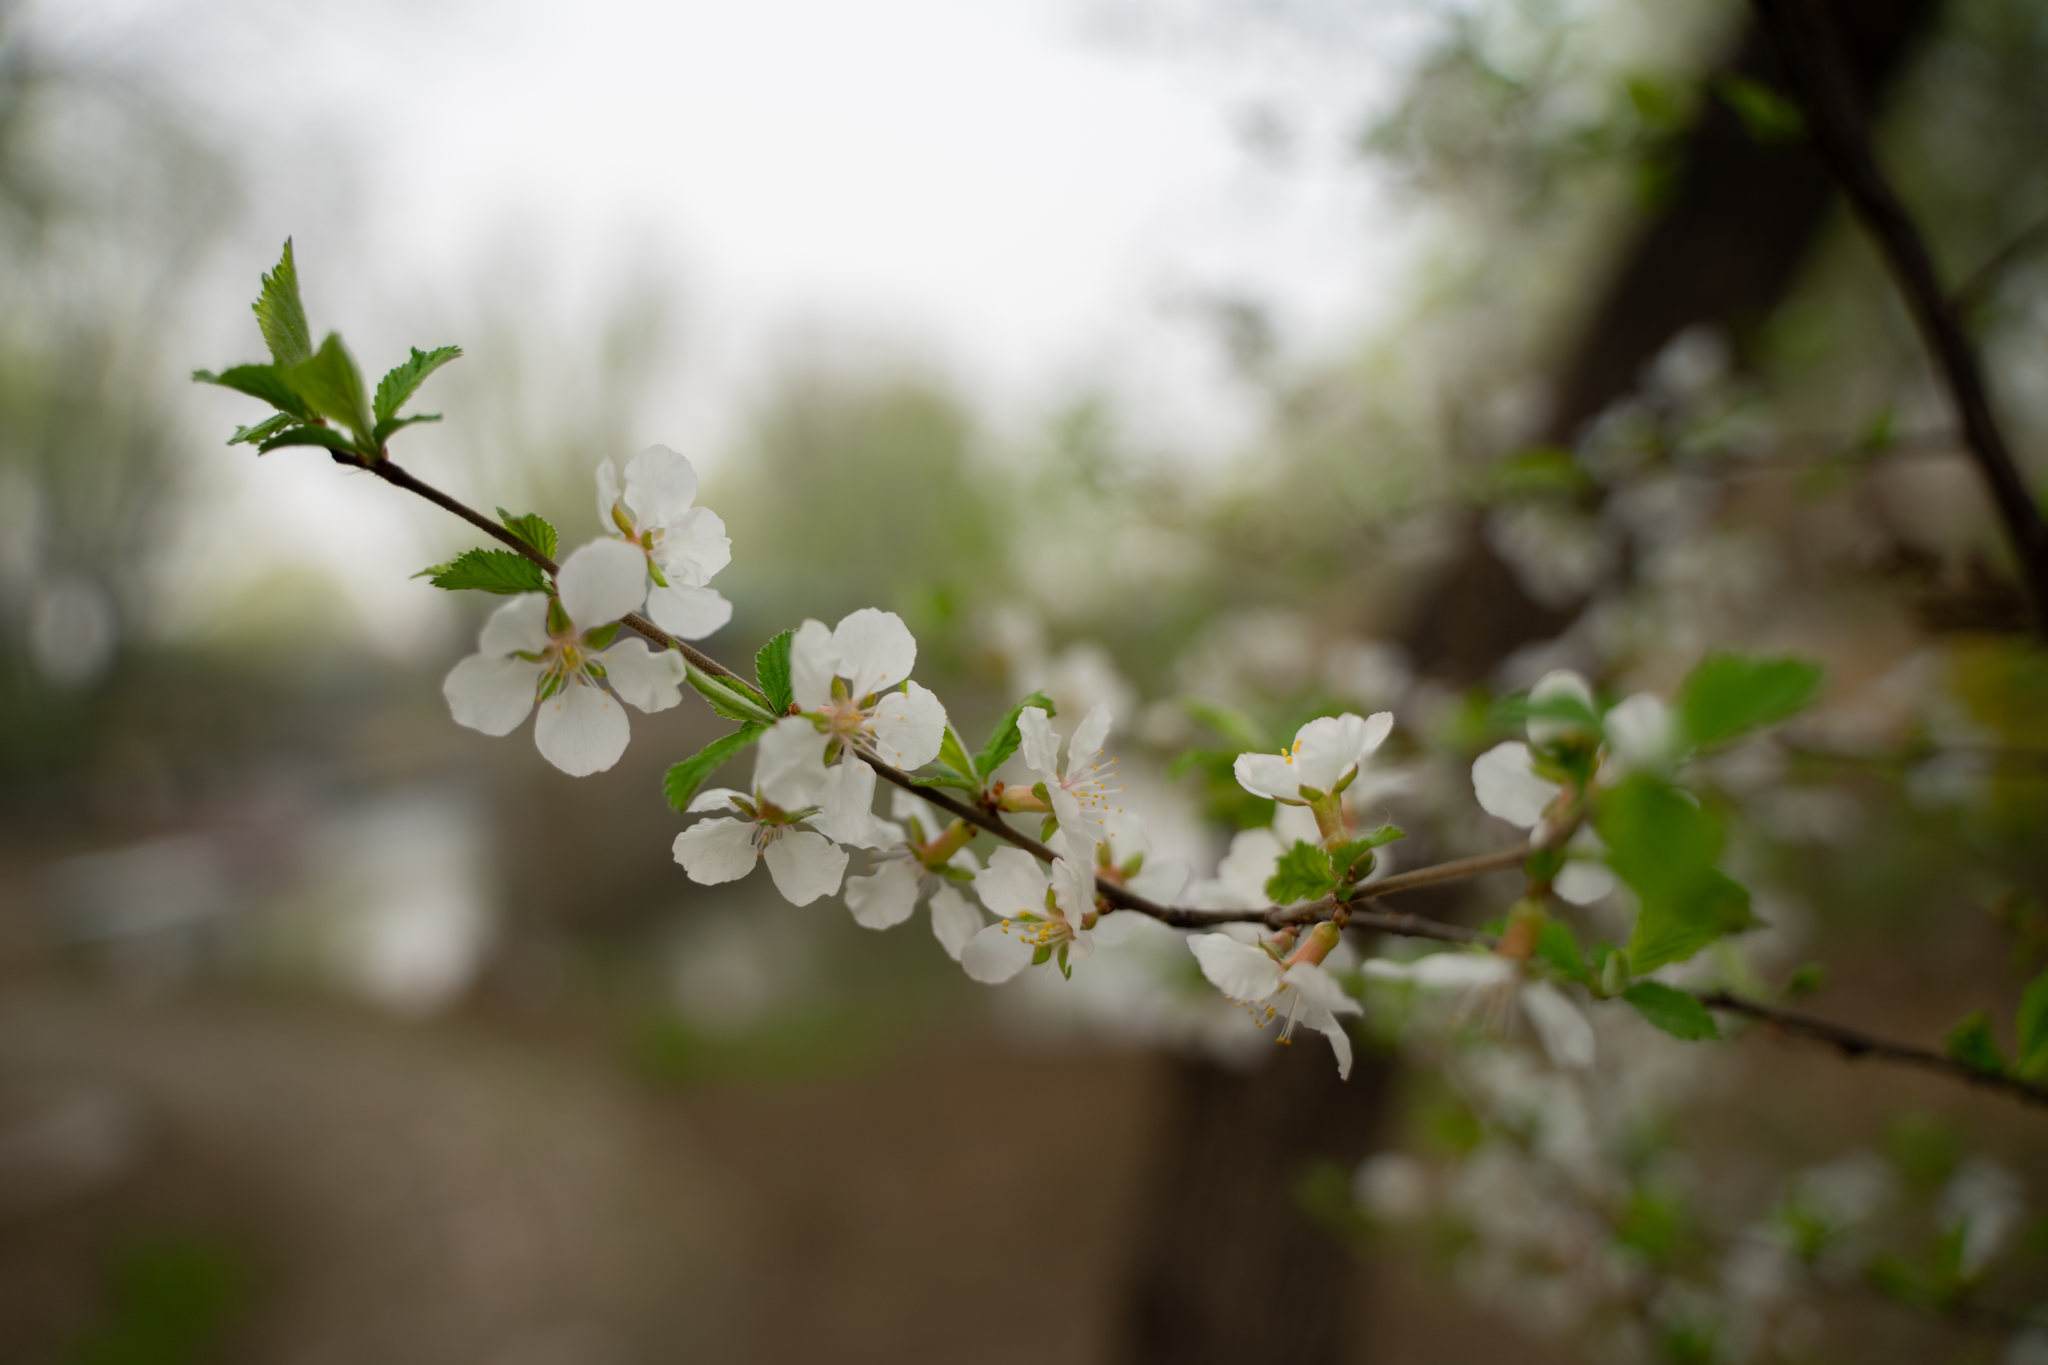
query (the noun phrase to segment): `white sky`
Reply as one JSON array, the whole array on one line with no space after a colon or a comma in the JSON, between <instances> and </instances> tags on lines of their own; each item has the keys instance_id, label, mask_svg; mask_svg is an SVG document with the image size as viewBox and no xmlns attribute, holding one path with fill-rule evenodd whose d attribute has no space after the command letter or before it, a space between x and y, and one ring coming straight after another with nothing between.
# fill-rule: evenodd
<instances>
[{"instance_id":1,"label":"white sky","mask_svg":"<svg viewBox=\"0 0 2048 1365\"><path fill-rule=\"evenodd\" d=\"M472 315L481 288L534 289L536 327L604 298L644 259L651 287L680 287L686 365L657 395L644 436L697 454L716 450L743 412L764 368L793 335L870 338L937 363L1001 422L1030 423L1082 386L1119 394L1138 432L1201 457L1229 448L1251 418L1204 333L1171 300L1197 290L1237 293L1268 303L1296 353L1327 349L1384 314L1409 245L1385 193L1342 147L1419 28L1411 2L1377 7L1378 42L1359 46L1230 39L1196 44L1107 38L1115 13L1098 0L675 0L28 0L27 27L48 45L133 70L187 97L208 133L238 146L254 195L230 249L194 298L222 303L191 323L196 357L210 363L257 349L242 303L283 236L296 237L316 327L342 326L368 364L404 344L423 321ZM1251 156L1233 129L1250 98L1278 93L1296 139L1282 170ZM268 476L249 495L288 521L297 481ZM206 421L236 420L223 396L202 395ZM483 263L510 259L521 273L493 278ZM402 320L370 301L407 300ZM323 557L318 534L292 552Z\"/></svg>"}]
</instances>

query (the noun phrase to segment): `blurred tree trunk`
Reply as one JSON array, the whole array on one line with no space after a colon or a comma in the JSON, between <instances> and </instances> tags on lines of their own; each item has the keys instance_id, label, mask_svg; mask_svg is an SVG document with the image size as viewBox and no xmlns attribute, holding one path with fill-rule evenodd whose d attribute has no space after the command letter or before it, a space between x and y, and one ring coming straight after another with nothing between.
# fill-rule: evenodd
<instances>
[{"instance_id":1,"label":"blurred tree trunk","mask_svg":"<svg viewBox=\"0 0 2048 1365\"><path fill-rule=\"evenodd\" d=\"M1140 1365L1201 1365L1270 1360L1316 1365L1364 1356L1347 1348L1347 1318L1360 1306L1328 1278L1285 1273L1345 1252L1300 1209L1293 1182L1319 1159L1353 1164L1374 1146L1391 1071L1386 1060L1362 1055L1350 1083L1340 1082L1320 1048L1311 1046L1247 1076L1192 1057L1174 1060L1148 1209L1140 1222L1126 1359ZM1809 145L1758 143L1724 101L1710 97L1683 153L1680 187L1662 213L1639 232L1612 278L1597 285L1580 341L1561 365L1549 439L1567 443L1587 420L1635 387L1640 370L1672 337L1700 323L1738 334L1762 322L1786 295L1822 227L1834 193L1824 168ZM1419 610L1407 640L1420 672L1457 685L1483 679L1516 648L1556 635L1576 613L1535 604L1478 535L1476 520L1468 526L1463 550ZM1862 107L1875 110L1937 9L1932 0L1827 0ZM1764 33L1753 24L1720 73L1785 88Z\"/></svg>"}]
</instances>

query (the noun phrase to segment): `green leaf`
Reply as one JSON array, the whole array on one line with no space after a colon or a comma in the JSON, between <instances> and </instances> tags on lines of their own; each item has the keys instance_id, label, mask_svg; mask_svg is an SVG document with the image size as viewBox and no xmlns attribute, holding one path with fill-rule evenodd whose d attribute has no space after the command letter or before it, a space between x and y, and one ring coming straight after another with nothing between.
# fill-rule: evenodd
<instances>
[{"instance_id":1,"label":"green leaf","mask_svg":"<svg viewBox=\"0 0 2048 1365\"><path fill-rule=\"evenodd\" d=\"M1342 844L1331 852L1331 862L1340 879L1348 879L1371 851L1406 836L1404 830L1391 824L1385 824L1361 837Z\"/></svg>"},{"instance_id":2,"label":"green leaf","mask_svg":"<svg viewBox=\"0 0 2048 1365\"><path fill-rule=\"evenodd\" d=\"M354 443L344 434L324 426L290 426L258 443L258 453L267 453L280 448L296 446L318 446L348 454L358 454Z\"/></svg>"},{"instance_id":3,"label":"green leaf","mask_svg":"<svg viewBox=\"0 0 2048 1365\"><path fill-rule=\"evenodd\" d=\"M416 414L410 416L379 421L375 426L372 433L373 443L380 448L398 431L415 424L439 422L443 419L441 414Z\"/></svg>"},{"instance_id":4,"label":"green leaf","mask_svg":"<svg viewBox=\"0 0 2048 1365\"><path fill-rule=\"evenodd\" d=\"M1721 654L1708 657L1687 676L1680 689L1679 710L1687 735L1693 744L1705 748L1787 719L1810 705L1820 693L1823 675L1818 665L1794 658L1766 658Z\"/></svg>"},{"instance_id":5,"label":"green leaf","mask_svg":"<svg viewBox=\"0 0 2048 1365\"><path fill-rule=\"evenodd\" d=\"M1042 692L1035 691L1011 707L991 731L981 751L974 759L973 773L985 781L1014 753L1021 741L1018 721L1023 709L1036 706L1042 709L1050 716L1057 714L1053 702Z\"/></svg>"},{"instance_id":6,"label":"green leaf","mask_svg":"<svg viewBox=\"0 0 2048 1365\"><path fill-rule=\"evenodd\" d=\"M195 370L192 375L194 381L224 387L258 399L281 411L303 419L310 419L314 414L288 380L284 372L275 365L245 364L231 367L218 373L205 370Z\"/></svg>"},{"instance_id":7,"label":"green leaf","mask_svg":"<svg viewBox=\"0 0 2048 1365\"><path fill-rule=\"evenodd\" d=\"M2017 1070L2027 1079L2038 1079L2048 1072L2048 970L2044 970L2030 985L2024 995L2017 1014L2018 1052Z\"/></svg>"},{"instance_id":8,"label":"green leaf","mask_svg":"<svg viewBox=\"0 0 2048 1365\"><path fill-rule=\"evenodd\" d=\"M1753 141L1768 145L1779 145L1797 141L1804 137L1806 125L1803 113L1798 105L1769 87L1751 79L1735 75L1725 75L1715 82L1715 93L1737 116Z\"/></svg>"},{"instance_id":9,"label":"green leaf","mask_svg":"<svg viewBox=\"0 0 2048 1365\"><path fill-rule=\"evenodd\" d=\"M1237 751L1277 751L1277 746L1271 742L1264 727L1246 713L1226 705L1193 698L1184 698L1180 704L1187 715L1231 742Z\"/></svg>"},{"instance_id":10,"label":"green leaf","mask_svg":"<svg viewBox=\"0 0 2048 1365\"><path fill-rule=\"evenodd\" d=\"M740 680L714 676L692 665L687 668L687 681L705 700L716 713L729 719L762 724L772 724L777 718L766 710L766 700L754 694L751 686Z\"/></svg>"},{"instance_id":11,"label":"green leaf","mask_svg":"<svg viewBox=\"0 0 2048 1365\"><path fill-rule=\"evenodd\" d=\"M1640 981L1628 987L1622 996L1648 1022L1672 1036L1686 1040L1718 1039L1720 1034L1713 1016L1700 1001L1686 992L1653 981Z\"/></svg>"},{"instance_id":12,"label":"green leaf","mask_svg":"<svg viewBox=\"0 0 2048 1365\"><path fill-rule=\"evenodd\" d=\"M949 724L943 729L941 749L937 759L939 764L972 784L977 780L973 761L968 755L956 730Z\"/></svg>"},{"instance_id":13,"label":"green leaf","mask_svg":"<svg viewBox=\"0 0 2048 1365\"><path fill-rule=\"evenodd\" d=\"M1313 900L1329 895L1337 888L1338 879L1331 854L1320 846L1299 840L1291 848L1282 854L1263 890L1277 905Z\"/></svg>"},{"instance_id":14,"label":"green leaf","mask_svg":"<svg viewBox=\"0 0 2048 1365\"><path fill-rule=\"evenodd\" d=\"M1538 932L1534 955L1551 966L1567 979L1590 985L1594 979L1580 952L1576 939L1569 926L1560 921L1552 919L1544 922Z\"/></svg>"},{"instance_id":15,"label":"green leaf","mask_svg":"<svg viewBox=\"0 0 2048 1365\"><path fill-rule=\"evenodd\" d=\"M459 346L445 346L426 352L411 347L409 358L386 373L378 383L375 393L373 409L376 420L381 424L395 418L399 409L417 390L425 379L437 369L463 354Z\"/></svg>"},{"instance_id":16,"label":"green leaf","mask_svg":"<svg viewBox=\"0 0 2048 1365\"><path fill-rule=\"evenodd\" d=\"M372 443L375 424L370 413L360 372L337 332L330 333L312 358L291 367L285 374L290 384L316 413L355 432L365 444Z\"/></svg>"},{"instance_id":17,"label":"green leaf","mask_svg":"<svg viewBox=\"0 0 2048 1365\"><path fill-rule=\"evenodd\" d=\"M771 708L779 715L787 712L794 703L790 659L794 630L785 630L768 641L755 656L756 679Z\"/></svg>"},{"instance_id":18,"label":"green leaf","mask_svg":"<svg viewBox=\"0 0 2048 1365\"><path fill-rule=\"evenodd\" d=\"M1481 472L1476 492L1484 500L1512 501L1547 496L1573 497L1592 488L1593 482L1571 450L1560 447L1544 446L1527 449L1494 462Z\"/></svg>"},{"instance_id":19,"label":"green leaf","mask_svg":"<svg viewBox=\"0 0 2048 1365\"><path fill-rule=\"evenodd\" d=\"M297 420L291 413L279 412L252 425L238 427L227 444L245 443L259 445L289 428Z\"/></svg>"},{"instance_id":20,"label":"green leaf","mask_svg":"<svg viewBox=\"0 0 2048 1365\"><path fill-rule=\"evenodd\" d=\"M758 739L767 727L751 722L738 730L713 741L690 757L671 766L665 774L663 788L667 800L675 811L684 812L696 792L719 767Z\"/></svg>"},{"instance_id":21,"label":"green leaf","mask_svg":"<svg viewBox=\"0 0 2048 1365\"><path fill-rule=\"evenodd\" d=\"M506 595L547 591L547 584L540 567L511 550L478 548L467 551L447 563L423 571L434 586L449 590L477 590Z\"/></svg>"},{"instance_id":22,"label":"green leaf","mask_svg":"<svg viewBox=\"0 0 2048 1365\"><path fill-rule=\"evenodd\" d=\"M1627 947L1632 971L1643 975L1666 963L1683 960L1723 936L1755 925L1747 891L1715 867L1725 839L1720 821L1684 793L1652 777L1637 774L1601 796L1595 825L1609 848L1608 862L1636 893L1642 905Z\"/></svg>"},{"instance_id":23,"label":"green leaf","mask_svg":"<svg viewBox=\"0 0 2048 1365\"><path fill-rule=\"evenodd\" d=\"M1980 1010L1959 1022L1946 1037L1946 1051L1952 1059L1974 1070L1993 1075L2003 1075L2007 1069L2005 1060L1994 1038L1988 1016Z\"/></svg>"},{"instance_id":24,"label":"green leaf","mask_svg":"<svg viewBox=\"0 0 2048 1365\"><path fill-rule=\"evenodd\" d=\"M978 794L982 789L981 784L974 780L960 775L949 768L934 766L919 771L913 775L915 782L923 786L950 788Z\"/></svg>"},{"instance_id":25,"label":"green leaf","mask_svg":"<svg viewBox=\"0 0 2048 1365\"><path fill-rule=\"evenodd\" d=\"M555 557L560 541L555 527L539 514L533 513L516 516L501 507L497 509L502 522L509 531L544 557L551 559Z\"/></svg>"},{"instance_id":26,"label":"green leaf","mask_svg":"<svg viewBox=\"0 0 2048 1365\"><path fill-rule=\"evenodd\" d=\"M313 355L309 326L301 298L296 273L292 241L288 238L284 245L280 260L273 271L263 276L259 296L253 305L260 329L276 365L281 369L301 364Z\"/></svg>"}]
</instances>

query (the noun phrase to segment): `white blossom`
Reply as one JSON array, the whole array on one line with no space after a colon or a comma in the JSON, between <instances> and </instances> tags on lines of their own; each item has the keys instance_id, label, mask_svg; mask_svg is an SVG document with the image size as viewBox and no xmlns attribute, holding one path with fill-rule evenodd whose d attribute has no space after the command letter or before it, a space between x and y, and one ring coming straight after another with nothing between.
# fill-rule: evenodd
<instances>
[{"instance_id":1,"label":"white blossom","mask_svg":"<svg viewBox=\"0 0 2048 1365\"><path fill-rule=\"evenodd\" d=\"M545 594L523 594L495 610L481 631L479 651L458 663L444 681L444 693L456 722L495 737L511 733L539 703L535 735L540 753L563 771L580 777L612 767L626 747L630 731L621 700L651 714L677 704L686 669L681 656L673 651L653 652L637 638L623 638L594 648L590 638L641 605L645 579L640 555L621 541L600 539L569 554L556 577L555 607Z\"/></svg>"},{"instance_id":2,"label":"white blossom","mask_svg":"<svg viewBox=\"0 0 2048 1365\"><path fill-rule=\"evenodd\" d=\"M791 684L797 708L821 721L829 737L869 749L884 761L902 770L919 767L937 757L944 739L945 711L933 692L908 679L916 660L916 642L898 615L866 607L847 615L835 629L809 619L795 631L790 652Z\"/></svg>"},{"instance_id":3,"label":"white blossom","mask_svg":"<svg viewBox=\"0 0 2048 1365\"><path fill-rule=\"evenodd\" d=\"M1095 887L1086 844L1078 848L1062 835L1063 852L1046 872L1032 855L1010 846L995 850L974 880L974 887L984 906L1001 920L980 930L963 950L961 961L970 978L991 983L1008 980L1036 960L1068 971L1070 960L1086 956L1093 950L1092 921L1095 916Z\"/></svg>"},{"instance_id":4,"label":"white blossom","mask_svg":"<svg viewBox=\"0 0 2048 1365\"><path fill-rule=\"evenodd\" d=\"M1232 768L1240 784L1255 795L1286 802L1304 802L1338 793L1354 779L1365 759L1378 749L1392 731L1393 718L1391 712L1378 712L1368 718L1351 713L1312 720L1300 728L1292 745L1282 755L1249 753L1238 755Z\"/></svg>"},{"instance_id":5,"label":"white blossom","mask_svg":"<svg viewBox=\"0 0 2048 1365\"><path fill-rule=\"evenodd\" d=\"M1026 707L1018 715L1021 754L1027 767L1045 786L1053 813L1062 830L1095 844L1107 838L1106 820L1117 810L1110 802L1123 789L1108 785L1114 776L1114 760L1103 760L1101 752L1112 721L1106 706L1097 705L1085 715L1068 744L1064 767L1059 763L1060 738L1044 708Z\"/></svg>"},{"instance_id":6,"label":"white blossom","mask_svg":"<svg viewBox=\"0 0 2048 1365\"><path fill-rule=\"evenodd\" d=\"M940 826L930 807L909 793L897 791L894 798L893 815L910 826L908 837L899 826L886 826L896 837L868 873L845 880L845 900L857 923L872 929L888 929L910 918L920 900L928 900L933 933L950 957L958 962L967 944L986 924L982 912L960 892L953 879L922 861L916 846L938 836ZM960 848L947 859L946 866L970 876L981 869L971 850Z\"/></svg>"},{"instance_id":7,"label":"white blossom","mask_svg":"<svg viewBox=\"0 0 2048 1365\"><path fill-rule=\"evenodd\" d=\"M670 635L693 640L710 635L730 621L732 604L706 584L731 561L731 544L721 519L707 508L694 506L699 481L687 457L657 444L638 453L626 465L623 487L611 460L601 461L596 472L599 519L643 552L651 585L644 599L649 617Z\"/></svg>"},{"instance_id":8,"label":"white blossom","mask_svg":"<svg viewBox=\"0 0 2048 1365\"><path fill-rule=\"evenodd\" d=\"M1477 1013L1494 1031L1505 1032L1517 1012L1526 1019L1551 1060L1562 1067L1587 1068L1594 1062L1595 1041L1591 1025L1568 996L1549 982L1527 978L1520 963L1495 954L1443 952L1403 962L1383 958L1367 960L1361 970L1373 979L1405 981L1428 990L1454 990L1463 996L1456 1012L1461 1018Z\"/></svg>"},{"instance_id":9,"label":"white blossom","mask_svg":"<svg viewBox=\"0 0 2048 1365\"><path fill-rule=\"evenodd\" d=\"M1259 1027L1277 1018L1283 1019L1277 1040L1288 1043L1298 1022L1325 1034L1335 1055L1340 1076L1347 1078L1354 1058L1350 1039L1340 1016L1362 1013L1362 1008L1321 965L1302 962L1287 966L1260 944L1244 942L1226 933L1194 934L1187 941L1205 977L1229 998L1250 1011Z\"/></svg>"}]
</instances>

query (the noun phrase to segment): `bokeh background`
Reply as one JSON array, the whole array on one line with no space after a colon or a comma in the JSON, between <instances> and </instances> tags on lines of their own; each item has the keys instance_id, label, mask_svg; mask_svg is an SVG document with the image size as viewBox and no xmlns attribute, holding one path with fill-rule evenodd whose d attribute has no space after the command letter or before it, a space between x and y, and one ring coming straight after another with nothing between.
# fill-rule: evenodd
<instances>
[{"instance_id":1,"label":"bokeh background","mask_svg":"<svg viewBox=\"0 0 2048 1365\"><path fill-rule=\"evenodd\" d=\"M1500 845L1463 774L1501 729L1492 704L1555 665L1581 668L1610 693L1668 688L1712 647L1802 653L1830 669L1823 709L1704 775L1740 818L1733 857L1770 925L1703 969L1925 1043L1978 1007L2004 1020L2048 952L2048 676L1984 497L1895 294L1785 107L1749 11L1734 0L1077 0L754 4L17 0L0 11L0 1359L30 1361L1413 1361L1480 1358L2043 1360L2048 1274L2041 1119L1963 1088L1750 1038L1707 1049L1602 1014L1609 1216L1594 1254L1448 1075L1441 1037L1372 1008L1358 1076L1340 1087L1321 1047L1259 1047L1170 942L996 992L971 986L920 926L870 935L833 900L793 909L753 882L700 889L672 864L660 773L718 732L694 704L642 719L619 767L583 781L449 722L438 685L485 611L408 576L471 543L455 523L315 454L222 445L250 405L185 376L260 353L246 301L290 235L316 330L340 328L373 371L412 345L462 344L398 458L475 505L541 510L574 542L593 532L591 468L658 440L691 455L736 547L715 654L737 662L786 625L878 604L911 622L919 669L972 736L1032 686L1072 713L1110 701L1126 778L1159 849L1210 873L1233 827L1269 818L1203 759L1241 718L1277 736L1320 708L1394 708L1401 725L1385 800L1410 865ZM1832 5L1884 159L1957 283L2015 446L2038 487L2048 434L2048 96L2048 11L2028 0L1867 0ZM1846 1274L1736 1258L1809 1186L1833 1190L1870 1240ZM1965 1296L1927 1288L1965 1195L1999 1233ZM1503 880L1433 896L1422 908L1478 923L1515 894ZM1581 927L1617 938L1627 910L1607 905Z\"/></svg>"}]
</instances>

